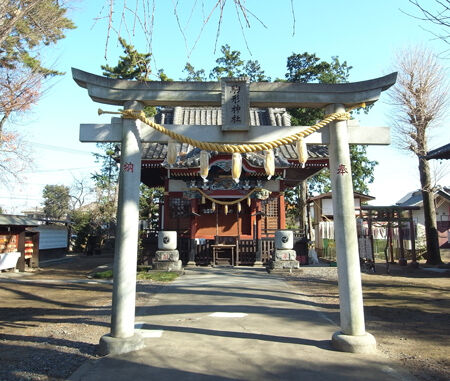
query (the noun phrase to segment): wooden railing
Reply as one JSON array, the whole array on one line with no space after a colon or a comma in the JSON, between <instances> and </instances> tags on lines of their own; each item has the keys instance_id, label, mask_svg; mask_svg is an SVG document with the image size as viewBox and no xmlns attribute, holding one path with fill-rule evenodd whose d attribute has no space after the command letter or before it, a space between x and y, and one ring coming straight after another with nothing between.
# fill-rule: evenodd
<instances>
[{"instance_id":1,"label":"wooden railing","mask_svg":"<svg viewBox=\"0 0 450 381\"><path fill-rule=\"evenodd\" d=\"M254 240L239 240L239 264L242 265L252 265L256 262L257 252L257 242Z\"/></svg>"},{"instance_id":2,"label":"wooden railing","mask_svg":"<svg viewBox=\"0 0 450 381\"><path fill-rule=\"evenodd\" d=\"M260 241L261 260L264 264L268 262L272 255L273 250L275 249L275 242L274 238L262 238Z\"/></svg>"}]
</instances>

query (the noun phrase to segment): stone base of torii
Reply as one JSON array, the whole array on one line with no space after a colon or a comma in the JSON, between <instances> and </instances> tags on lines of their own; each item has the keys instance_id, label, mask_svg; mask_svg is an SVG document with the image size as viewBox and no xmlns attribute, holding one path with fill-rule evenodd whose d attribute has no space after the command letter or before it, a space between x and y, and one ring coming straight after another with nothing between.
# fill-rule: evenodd
<instances>
[{"instance_id":1,"label":"stone base of torii","mask_svg":"<svg viewBox=\"0 0 450 381\"><path fill-rule=\"evenodd\" d=\"M115 254L111 332L100 339L100 354L117 354L139 349L144 346L143 338L135 332L136 267L138 243L138 208L141 162L142 142L167 142L169 138L136 120L113 118L110 125L80 125L80 140L86 142L121 142L121 163L126 164L127 171L120 171L119 189L118 220ZM347 121L336 121L305 139L307 144L327 144L329 148L329 165L332 185L340 308L341 329L331 337L333 348L342 351L360 353L368 353L376 350L376 339L365 331L362 291L352 185L349 144L390 144L389 129L385 127L364 128L350 125ZM222 83L204 82L142 82L111 79L72 69L74 80L82 87L86 88L93 101L120 106L126 109L142 110L144 105L163 106L222 106L223 114L229 113L232 120L244 120L246 114L230 115L230 90L226 84L234 79L225 79ZM284 107L288 108L301 107L325 108L327 114L345 111L346 107L364 102L368 104L375 102L382 92L395 83L396 72L387 76L367 81L343 84L247 83L242 94L246 107ZM275 127L249 129L245 123L234 128L231 122L224 122L224 126L164 126L172 130L193 138L203 137L206 141L233 142L239 141L248 143L270 141L280 130ZM299 125L282 129L283 134L289 135L305 128Z\"/></svg>"}]
</instances>

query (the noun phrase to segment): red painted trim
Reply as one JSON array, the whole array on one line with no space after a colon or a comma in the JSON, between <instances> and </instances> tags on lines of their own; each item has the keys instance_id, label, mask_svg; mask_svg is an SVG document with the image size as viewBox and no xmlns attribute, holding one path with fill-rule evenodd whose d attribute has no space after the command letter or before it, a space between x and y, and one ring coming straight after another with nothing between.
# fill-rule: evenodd
<instances>
[{"instance_id":1,"label":"red painted trim","mask_svg":"<svg viewBox=\"0 0 450 381\"><path fill-rule=\"evenodd\" d=\"M285 205L285 201L284 194L280 194L278 195L279 205L279 229L285 229L286 227L286 220Z\"/></svg>"},{"instance_id":2,"label":"red painted trim","mask_svg":"<svg viewBox=\"0 0 450 381\"><path fill-rule=\"evenodd\" d=\"M257 214L256 218L257 224L257 239L261 239L262 226L261 219L261 214ZM256 212L257 213L262 211L262 205L260 200L252 200L252 203L254 203Z\"/></svg>"}]
</instances>

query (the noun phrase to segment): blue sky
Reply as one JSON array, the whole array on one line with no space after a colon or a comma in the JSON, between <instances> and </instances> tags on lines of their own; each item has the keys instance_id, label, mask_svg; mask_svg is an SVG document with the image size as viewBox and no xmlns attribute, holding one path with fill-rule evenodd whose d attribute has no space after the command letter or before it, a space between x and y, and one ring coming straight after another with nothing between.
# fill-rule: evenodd
<instances>
[{"instance_id":1,"label":"blue sky","mask_svg":"<svg viewBox=\"0 0 450 381\"><path fill-rule=\"evenodd\" d=\"M440 53L447 49L445 45L426 30L433 27L404 13L417 14L415 8L406 0L354 1L350 0L313 2L294 0L295 20L295 35L290 0L246 0L247 7L263 21L267 28L251 17L251 29L245 29L248 50L231 0L226 5L216 53L214 53L218 16L217 12L211 17L190 56L189 52L197 39L201 25L201 1L180 0L178 8L180 23L185 29L186 43L174 16L172 1L155 0L155 20L152 44L154 73L162 67L170 78L178 80L185 76L182 71L186 62L190 61L196 69L204 68L208 74L215 63L222 44L229 44L233 49L242 51L242 58L258 60L265 71L272 79L285 77L287 57L293 53L311 52L327 61L336 56L353 66L350 76L351 82L375 78L389 73L396 51L420 43ZM78 0L69 14L78 28L67 32L67 38L59 42L56 47L46 48L42 53L45 62L67 73L52 82L39 103L30 113L18 120L16 127L34 145L34 168L23 176L23 183L0 188L0 205L12 213L40 206L42 189L45 184L71 184L74 178L88 177L96 167L91 152L95 150L95 144L78 142L79 124L108 122L109 116L97 116L97 107L111 109L111 107L94 103L88 96L86 91L77 86L71 77L70 67L101 74L100 64L115 65L120 53L116 34L111 32L106 61L105 50L107 23L105 17L104 0ZM417 159L400 151L392 145L369 148L370 158L379 162L375 172L375 182L370 188L376 204L393 204L406 193L419 188ZM369 114L358 117L362 126L390 126L393 116L385 94ZM148 51L148 44L139 27L129 33L122 25L121 34L141 51ZM442 125L434 130L430 142L430 149L450 142L449 129L445 118ZM447 169L447 175L440 181L441 185L450 185L450 176ZM204 0L206 14L215 0ZM116 17L120 18L121 7L118 1ZM432 6L434 1L422 1ZM443 60L443 65L448 67L448 61ZM191 12L194 3L198 6ZM116 18L115 27L120 25Z\"/></svg>"}]
</instances>

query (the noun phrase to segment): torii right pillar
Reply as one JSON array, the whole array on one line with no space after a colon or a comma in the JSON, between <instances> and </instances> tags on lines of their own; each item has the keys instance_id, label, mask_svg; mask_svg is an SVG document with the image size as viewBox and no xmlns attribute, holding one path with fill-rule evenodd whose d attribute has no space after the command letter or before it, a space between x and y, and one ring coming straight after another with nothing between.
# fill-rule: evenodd
<instances>
[{"instance_id":1,"label":"torii right pillar","mask_svg":"<svg viewBox=\"0 0 450 381\"><path fill-rule=\"evenodd\" d=\"M365 327L360 266L355 215L347 123L347 121L335 121L330 127L329 161L332 190L332 194L338 277L340 308L340 320L341 330L332 335L332 346L336 349L341 351L359 353L370 353L376 351L376 341L373 335L365 331ZM344 105L338 104L326 106L326 113L345 112Z\"/></svg>"}]
</instances>

